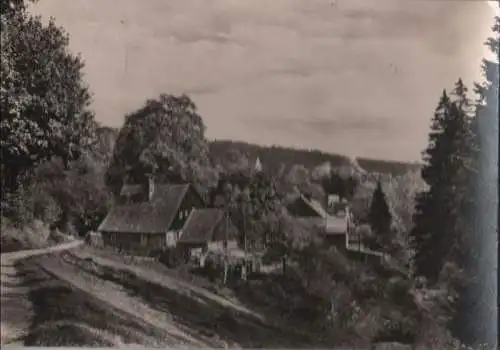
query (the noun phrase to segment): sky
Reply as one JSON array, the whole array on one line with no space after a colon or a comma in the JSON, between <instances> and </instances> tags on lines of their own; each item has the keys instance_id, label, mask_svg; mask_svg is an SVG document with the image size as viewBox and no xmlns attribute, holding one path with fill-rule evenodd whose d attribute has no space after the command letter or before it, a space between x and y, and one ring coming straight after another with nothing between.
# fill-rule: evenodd
<instances>
[{"instance_id":1,"label":"sky","mask_svg":"<svg viewBox=\"0 0 500 350\"><path fill-rule=\"evenodd\" d=\"M70 50L81 54L86 64L85 77L94 95L93 107L97 120L105 125L121 127L125 115L141 107L147 99L156 98L160 93L189 94L206 124L208 138L241 140L261 144L309 148L349 155L392 160L419 161L426 145L430 122L442 90L451 88L459 76L469 85L481 78L481 59L486 53L483 43L489 35L493 17L492 5L479 0L151 0L144 1L131 0L41 0L31 10L47 18L51 15L70 35Z\"/></svg>"}]
</instances>

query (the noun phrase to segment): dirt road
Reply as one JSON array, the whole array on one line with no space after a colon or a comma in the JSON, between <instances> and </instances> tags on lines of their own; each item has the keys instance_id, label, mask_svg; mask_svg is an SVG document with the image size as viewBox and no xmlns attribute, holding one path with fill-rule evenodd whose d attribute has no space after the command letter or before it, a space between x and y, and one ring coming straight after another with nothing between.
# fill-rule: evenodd
<instances>
[{"instance_id":1,"label":"dirt road","mask_svg":"<svg viewBox=\"0 0 500 350\"><path fill-rule=\"evenodd\" d=\"M75 248L83 243L79 241L74 241L56 246L42 249L26 250L1 254L1 272L0 276L1 282L1 343L2 345L16 340L25 336L34 316L33 308L28 297L29 292L34 288L44 288L54 282L46 279L35 271L23 271L21 274L16 266L20 260L26 259L35 256L57 252Z\"/></svg>"},{"instance_id":2,"label":"dirt road","mask_svg":"<svg viewBox=\"0 0 500 350\"><path fill-rule=\"evenodd\" d=\"M74 249L80 246L82 242L72 242L51 248L2 254L2 312L2 334L2 344L23 340L23 345L58 346L112 346L135 345L169 347L230 347L234 348L247 347L309 347L314 345L302 336L270 325L264 318L237 301L228 299L182 280L157 272L86 254L84 250Z\"/></svg>"}]
</instances>

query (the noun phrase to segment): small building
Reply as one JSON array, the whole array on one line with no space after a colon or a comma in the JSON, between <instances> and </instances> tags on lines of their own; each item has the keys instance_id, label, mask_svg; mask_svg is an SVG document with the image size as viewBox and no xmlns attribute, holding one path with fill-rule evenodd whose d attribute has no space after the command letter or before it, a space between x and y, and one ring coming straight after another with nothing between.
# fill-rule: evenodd
<instances>
[{"instance_id":1,"label":"small building","mask_svg":"<svg viewBox=\"0 0 500 350\"><path fill-rule=\"evenodd\" d=\"M349 236L352 226L352 219L347 202L342 202L336 203L328 209L335 209L327 211L320 202L305 195L301 194L298 198L287 206L289 212L301 226L307 229L311 232L315 232L323 237L324 241L334 246L343 251L347 250Z\"/></svg>"},{"instance_id":2,"label":"small building","mask_svg":"<svg viewBox=\"0 0 500 350\"><path fill-rule=\"evenodd\" d=\"M128 184L124 185L117 201L117 205L109 212L97 230L102 236L104 247L110 247L136 255L149 256L154 255L167 247L175 245L192 210L196 208L202 208L206 205L200 194L189 184L156 184L153 178L149 178L145 184Z\"/></svg>"},{"instance_id":3,"label":"small building","mask_svg":"<svg viewBox=\"0 0 500 350\"><path fill-rule=\"evenodd\" d=\"M177 246L186 250L198 250L202 252L213 251L220 251L226 249L235 249L237 246L236 235L237 231L235 226L225 210L213 208L198 208L192 210L186 221L181 234L177 242Z\"/></svg>"}]
</instances>

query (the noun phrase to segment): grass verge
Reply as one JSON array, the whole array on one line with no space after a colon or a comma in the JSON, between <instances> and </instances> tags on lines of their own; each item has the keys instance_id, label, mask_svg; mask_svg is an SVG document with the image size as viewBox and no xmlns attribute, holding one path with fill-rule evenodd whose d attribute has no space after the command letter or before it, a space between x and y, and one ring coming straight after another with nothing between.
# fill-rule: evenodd
<instances>
[{"instance_id":1,"label":"grass verge","mask_svg":"<svg viewBox=\"0 0 500 350\"><path fill-rule=\"evenodd\" d=\"M89 295L74 289L64 283L60 282L46 287L34 288L29 292L28 297L33 306L35 315L27 335L24 339L24 346L82 346L103 347L118 346L124 344L138 344L148 346L157 346L157 339L162 339L164 334L144 324L138 320L132 319L118 310L103 304ZM28 267L33 268L34 261L29 260L19 264L21 270Z\"/></svg>"}]
</instances>

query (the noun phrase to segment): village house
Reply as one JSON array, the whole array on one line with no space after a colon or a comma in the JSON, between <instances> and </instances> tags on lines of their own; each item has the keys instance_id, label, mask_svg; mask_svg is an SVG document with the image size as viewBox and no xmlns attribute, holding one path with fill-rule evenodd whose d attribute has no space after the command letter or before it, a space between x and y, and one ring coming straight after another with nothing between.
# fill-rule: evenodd
<instances>
[{"instance_id":1,"label":"village house","mask_svg":"<svg viewBox=\"0 0 500 350\"><path fill-rule=\"evenodd\" d=\"M177 246L190 254L195 252L204 253L209 251L216 252L221 252L225 250L232 250L237 248L236 236L237 232L235 225L224 210L213 208L195 208L190 213L185 223L180 236L177 242Z\"/></svg>"},{"instance_id":2,"label":"village house","mask_svg":"<svg viewBox=\"0 0 500 350\"><path fill-rule=\"evenodd\" d=\"M191 184L157 184L151 176L145 184L125 184L122 189L116 205L108 214L98 228L98 232L102 235L103 245L107 247L113 247L121 251L125 251L134 255L153 255L166 248L174 246L181 235L185 223L193 210L204 208L205 204L201 196Z\"/></svg>"},{"instance_id":3,"label":"village house","mask_svg":"<svg viewBox=\"0 0 500 350\"><path fill-rule=\"evenodd\" d=\"M336 247L340 251L344 253L350 259L360 261L369 261L376 262L388 257L384 254L367 248L354 233L354 223L349 208L348 202L333 195L328 198L326 209L324 209L321 203L305 195L300 195L298 198L287 206L289 212L303 228L322 237L325 244Z\"/></svg>"},{"instance_id":4,"label":"village house","mask_svg":"<svg viewBox=\"0 0 500 350\"><path fill-rule=\"evenodd\" d=\"M337 203L326 210L320 202L306 195L302 194L287 206L289 213L294 217L296 221L304 227L321 236L329 244L336 246L338 249L345 250L348 242L349 236L352 226L352 221L347 202L341 202Z\"/></svg>"}]
</instances>

